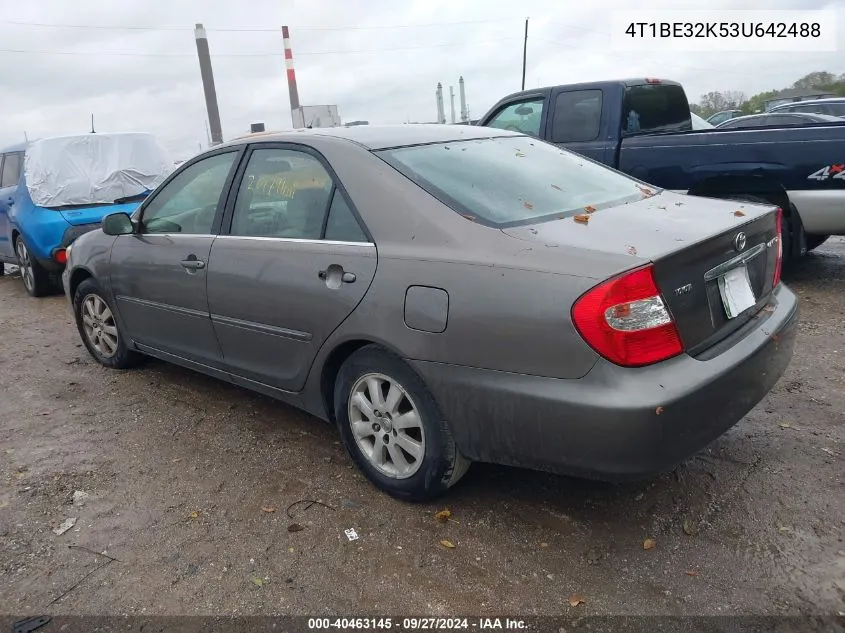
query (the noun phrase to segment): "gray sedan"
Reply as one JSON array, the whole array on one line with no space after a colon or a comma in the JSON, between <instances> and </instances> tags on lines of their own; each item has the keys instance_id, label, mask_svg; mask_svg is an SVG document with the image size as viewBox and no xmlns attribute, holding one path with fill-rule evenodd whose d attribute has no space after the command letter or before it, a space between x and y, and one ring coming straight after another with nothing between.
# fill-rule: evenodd
<instances>
[{"instance_id":1,"label":"gray sedan","mask_svg":"<svg viewBox=\"0 0 845 633\"><path fill-rule=\"evenodd\" d=\"M132 215L111 214L100 229L80 237L69 250L63 281L84 345L99 363L117 369L133 366L143 355L154 356L272 396L336 424L350 456L375 485L397 497L416 501L443 493L463 475L472 461L485 461L607 479L646 475L671 467L727 431L764 397L786 369L792 355L797 309L795 296L781 281L781 210L771 207L691 197L661 191L574 154L520 134L480 127L407 125L296 131L241 139L214 148L181 165Z\"/></svg>"}]
</instances>

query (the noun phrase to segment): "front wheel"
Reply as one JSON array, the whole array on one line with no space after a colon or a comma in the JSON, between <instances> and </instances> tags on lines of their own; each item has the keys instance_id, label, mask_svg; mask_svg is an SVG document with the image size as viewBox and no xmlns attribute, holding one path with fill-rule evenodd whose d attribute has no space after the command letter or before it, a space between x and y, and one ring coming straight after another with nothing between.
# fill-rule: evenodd
<instances>
[{"instance_id":1,"label":"front wheel","mask_svg":"<svg viewBox=\"0 0 845 633\"><path fill-rule=\"evenodd\" d=\"M96 361L107 367L115 369L124 369L136 365L140 356L129 348L114 315L113 310L101 289L94 279L89 278L82 282L77 289L74 296L74 314L80 335L88 351Z\"/></svg>"},{"instance_id":2,"label":"front wheel","mask_svg":"<svg viewBox=\"0 0 845 633\"><path fill-rule=\"evenodd\" d=\"M38 262L32 255L20 235L17 235L15 242L15 249L21 276L26 290L32 297L41 297L50 293L53 288L49 274Z\"/></svg>"},{"instance_id":3,"label":"front wheel","mask_svg":"<svg viewBox=\"0 0 845 633\"><path fill-rule=\"evenodd\" d=\"M459 480L469 468L469 461L460 454L449 429L432 396L419 376L399 358L376 346L365 346L352 355L341 367L335 386L334 399L335 413L341 436L347 450L354 461L372 483L395 498L411 501L420 501L440 496Z\"/></svg>"}]
</instances>

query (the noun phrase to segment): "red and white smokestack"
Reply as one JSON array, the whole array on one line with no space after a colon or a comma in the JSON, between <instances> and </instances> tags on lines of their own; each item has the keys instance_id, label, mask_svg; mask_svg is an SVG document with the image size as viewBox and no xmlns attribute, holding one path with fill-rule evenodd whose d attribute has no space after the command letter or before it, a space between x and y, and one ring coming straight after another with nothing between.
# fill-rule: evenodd
<instances>
[{"instance_id":1,"label":"red and white smokestack","mask_svg":"<svg viewBox=\"0 0 845 633\"><path fill-rule=\"evenodd\" d=\"M294 67L293 62L292 50L290 42L289 28L283 25L282 29L287 79L289 88L290 104L292 112L300 107ZM292 116L295 122L295 117Z\"/></svg>"}]
</instances>

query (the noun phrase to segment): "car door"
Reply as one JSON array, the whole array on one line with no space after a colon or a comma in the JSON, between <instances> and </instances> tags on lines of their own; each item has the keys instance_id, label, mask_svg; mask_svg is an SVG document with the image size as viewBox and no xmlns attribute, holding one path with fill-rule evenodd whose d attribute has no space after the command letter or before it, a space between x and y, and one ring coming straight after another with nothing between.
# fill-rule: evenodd
<instances>
[{"instance_id":1,"label":"car door","mask_svg":"<svg viewBox=\"0 0 845 633\"><path fill-rule=\"evenodd\" d=\"M205 155L180 167L135 213L136 233L117 237L111 251L110 280L119 313L131 338L141 345L191 361L218 368L223 364L209 314L206 287L209 252L220 225L227 191L231 184L240 150L236 148Z\"/></svg>"},{"instance_id":2,"label":"car door","mask_svg":"<svg viewBox=\"0 0 845 633\"><path fill-rule=\"evenodd\" d=\"M608 143L600 137L603 107L602 90L597 89L563 91L553 94L554 106L551 117L551 130L549 136L551 142L600 162L607 162L612 158L606 154L610 151Z\"/></svg>"},{"instance_id":3,"label":"car door","mask_svg":"<svg viewBox=\"0 0 845 633\"><path fill-rule=\"evenodd\" d=\"M303 387L312 363L323 342L359 304L371 282L377 266L376 249L340 183L322 157L306 146L260 144L251 151L240 170L238 194L230 196L222 233L213 243L208 270L208 298L211 318L227 369L236 376L289 392L299 391Z\"/></svg>"},{"instance_id":4,"label":"car door","mask_svg":"<svg viewBox=\"0 0 845 633\"><path fill-rule=\"evenodd\" d=\"M0 192L0 258L14 258L14 246L11 240L11 227L9 217L9 211L13 202L13 198L20 176L23 156L23 152L13 152L0 156Z\"/></svg>"}]
</instances>

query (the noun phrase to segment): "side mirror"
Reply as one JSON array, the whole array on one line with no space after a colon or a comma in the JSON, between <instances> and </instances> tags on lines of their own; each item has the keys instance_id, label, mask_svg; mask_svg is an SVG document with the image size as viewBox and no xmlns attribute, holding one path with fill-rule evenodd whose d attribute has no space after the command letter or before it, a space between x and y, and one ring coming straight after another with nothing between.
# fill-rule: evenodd
<instances>
[{"instance_id":1,"label":"side mirror","mask_svg":"<svg viewBox=\"0 0 845 633\"><path fill-rule=\"evenodd\" d=\"M134 233L134 227L129 215L122 212L109 214L102 219L102 229L105 234L113 236L126 235Z\"/></svg>"},{"instance_id":2,"label":"side mirror","mask_svg":"<svg viewBox=\"0 0 845 633\"><path fill-rule=\"evenodd\" d=\"M527 116L535 113L532 107L523 105L518 107L514 111L516 115L523 116Z\"/></svg>"}]
</instances>

